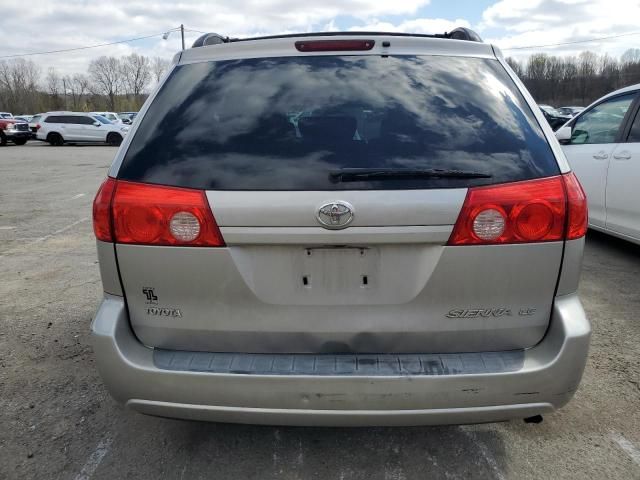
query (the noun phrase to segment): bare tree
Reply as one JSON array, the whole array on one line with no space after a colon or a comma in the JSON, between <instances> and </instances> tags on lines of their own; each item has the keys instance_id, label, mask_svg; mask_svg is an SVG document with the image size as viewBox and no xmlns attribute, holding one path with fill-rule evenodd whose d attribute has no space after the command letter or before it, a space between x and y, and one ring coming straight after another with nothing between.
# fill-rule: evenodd
<instances>
[{"instance_id":1,"label":"bare tree","mask_svg":"<svg viewBox=\"0 0 640 480\"><path fill-rule=\"evenodd\" d=\"M631 63L640 63L640 49L638 48L632 48L627 50L622 54L620 59L622 64Z\"/></svg>"},{"instance_id":2,"label":"bare tree","mask_svg":"<svg viewBox=\"0 0 640 480\"><path fill-rule=\"evenodd\" d=\"M519 61L512 57L508 57L507 56L506 61L518 77L522 78L523 76L523 68Z\"/></svg>"},{"instance_id":3,"label":"bare tree","mask_svg":"<svg viewBox=\"0 0 640 480\"><path fill-rule=\"evenodd\" d=\"M147 57L133 53L130 55L121 59L123 77L126 93L132 95L136 98L144 92L151 79L151 63Z\"/></svg>"},{"instance_id":4,"label":"bare tree","mask_svg":"<svg viewBox=\"0 0 640 480\"><path fill-rule=\"evenodd\" d=\"M169 67L170 63L169 60L165 59L161 57L155 57L152 61L152 69L155 81L159 82L162 77Z\"/></svg>"},{"instance_id":5,"label":"bare tree","mask_svg":"<svg viewBox=\"0 0 640 480\"><path fill-rule=\"evenodd\" d=\"M71 108L75 111L83 110L85 97L89 92L89 88L90 82L87 76L83 74L75 74L73 77L69 76L65 76L63 80L68 91L71 101Z\"/></svg>"},{"instance_id":6,"label":"bare tree","mask_svg":"<svg viewBox=\"0 0 640 480\"><path fill-rule=\"evenodd\" d=\"M576 57L571 56L563 58L563 68L561 84L557 87L561 90L561 99L569 99L573 100L576 96L576 83L578 76L578 69Z\"/></svg>"},{"instance_id":7,"label":"bare tree","mask_svg":"<svg viewBox=\"0 0 640 480\"><path fill-rule=\"evenodd\" d=\"M15 94L14 85L12 79L12 64L8 61L0 60L0 92L2 93L0 107L5 110L10 109L12 104L15 100Z\"/></svg>"},{"instance_id":8,"label":"bare tree","mask_svg":"<svg viewBox=\"0 0 640 480\"><path fill-rule=\"evenodd\" d=\"M620 87L620 66L618 60L605 53L599 60L598 71L597 73L599 78L600 87L602 90L611 91Z\"/></svg>"},{"instance_id":9,"label":"bare tree","mask_svg":"<svg viewBox=\"0 0 640 480\"><path fill-rule=\"evenodd\" d=\"M589 86L596 73L597 63L597 55L592 52L584 51L578 57L578 89L581 96L581 100L584 105L587 102Z\"/></svg>"},{"instance_id":10,"label":"bare tree","mask_svg":"<svg viewBox=\"0 0 640 480\"><path fill-rule=\"evenodd\" d=\"M66 102L66 89L63 88L64 83L55 68L51 67L48 70L45 80L47 91L49 95L49 104L53 110L60 109ZM64 97L64 102L60 97L61 92Z\"/></svg>"},{"instance_id":11,"label":"bare tree","mask_svg":"<svg viewBox=\"0 0 640 480\"><path fill-rule=\"evenodd\" d=\"M547 74L548 60L549 57L545 54L541 53L542 54L535 54L530 57L525 71L529 84L527 85L534 97L539 98L544 90L544 85Z\"/></svg>"},{"instance_id":12,"label":"bare tree","mask_svg":"<svg viewBox=\"0 0 640 480\"><path fill-rule=\"evenodd\" d=\"M35 111L38 105L39 95L38 81L40 76L40 68L32 61L19 58L7 61L0 61L0 105L2 108L14 111L31 110Z\"/></svg>"},{"instance_id":13,"label":"bare tree","mask_svg":"<svg viewBox=\"0 0 640 480\"><path fill-rule=\"evenodd\" d=\"M620 80L622 84L627 85L640 82L640 49L635 48L625 51L621 57L620 74Z\"/></svg>"},{"instance_id":14,"label":"bare tree","mask_svg":"<svg viewBox=\"0 0 640 480\"><path fill-rule=\"evenodd\" d=\"M513 59L506 59L539 103L563 105L580 104L585 105L607 93L623 86L640 82L640 49L629 49L618 59L607 54L599 55L592 52L583 52L578 56L559 57L542 54L535 54L530 57L524 66Z\"/></svg>"},{"instance_id":15,"label":"bare tree","mask_svg":"<svg viewBox=\"0 0 640 480\"><path fill-rule=\"evenodd\" d=\"M47 88L47 92L54 97L59 95L62 87L61 83L61 79L59 75L54 67L50 67L48 70L47 75L45 79Z\"/></svg>"},{"instance_id":16,"label":"bare tree","mask_svg":"<svg viewBox=\"0 0 640 480\"><path fill-rule=\"evenodd\" d=\"M108 108L114 112L116 109L116 101L122 87L121 64L120 60L115 57L102 56L91 61L88 70L96 93L104 95L108 98Z\"/></svg>"},{"instance_id":17,"label":"bare tree","mask_svg":"<svg viewBox=\"0 0 640 480\"><path fill-rule=\"evenodd\" d=\"M546 77L547 81L553 85L559 86L563 73L563 62L561 58L554 56L550 56L547 61L546 72ZM561 93L559 88L552 88L551 91L551 99L555 102L559 97Z\"/></svg>"}]
</instances>

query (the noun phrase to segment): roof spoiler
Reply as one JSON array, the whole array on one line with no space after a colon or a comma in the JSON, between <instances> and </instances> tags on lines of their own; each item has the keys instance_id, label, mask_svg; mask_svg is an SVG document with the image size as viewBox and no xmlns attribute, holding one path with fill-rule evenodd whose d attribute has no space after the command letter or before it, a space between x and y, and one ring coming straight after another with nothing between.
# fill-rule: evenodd
<instances>
[{"instance_id":1,"label":"roof spoiler","mask_svg":"<svg viewBox=\"0 0 640 480\"><path fill-rule=\"evenodd\" d=\"M284 38L307 37L345 36L378 35L383 35L407 37L417 37L440 38L479 42L483 42L481 38L475 31L465 27L458 27L450 31L443 34L419 34L395 32L359 32L355 31L343 32L322 32L306 33L288 34L247 38L232 38L218 34L213 32L202 35L193 43L192 48L214 45L225 43L247 41Z\"/></svg>"}]
</instances>

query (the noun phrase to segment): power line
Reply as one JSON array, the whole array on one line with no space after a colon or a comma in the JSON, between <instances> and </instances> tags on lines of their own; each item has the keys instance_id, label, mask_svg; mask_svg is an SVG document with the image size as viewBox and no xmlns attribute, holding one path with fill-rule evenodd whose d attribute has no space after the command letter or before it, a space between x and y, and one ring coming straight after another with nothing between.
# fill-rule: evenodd
<instances>
[{"instance_id":1,"label":"power line","mask_svg":"<svg viewBox=\"0 0 640 480\"><path fill-rule=\"evenodd\" d=\"M55 50L35 52L0 56L0 59L22 57L40 55L55 54L90 49L107 46L132 42L164 35L167 33L179 30L179 26L178 28L174 28L164 32L123 40L93 45L77 47L72 48Z\"/></svg>"},{"instance_id":2,"label":"power line","mask_svg":"<svg viewBox=\"0 0 640 480\"><path fill-rule=\"evenodd\" d=\"M62 53L96 48L132 42L165 35L181 29L178 27L163 32L117 41L99 44L71 48L46 51L24 53L0 56L0 59L52 54ZM639 35L640 31L626 33L583 40L541 45L536 45L504 48L501 50L520 50L538 48L544 48L571 45L618 38L628 36ZM185 31L203 34L208 33L200 30L184 28Z\"/></svg>"},{"instance_id":3,"label":"power line","mask_svg":"<svg viewBox=\"0 0 640 480\"><path fill-rule=\"evenodd\" d=\"M524 46L518 47L504 48L501 50L517 50L537 48L543 48L561 46L577 44L594 42L595 41L605 40L640 34L640 31L636 31L615 35L607 36L585 40L574 41L542 45Z\"/></svg>"}]
</instances>

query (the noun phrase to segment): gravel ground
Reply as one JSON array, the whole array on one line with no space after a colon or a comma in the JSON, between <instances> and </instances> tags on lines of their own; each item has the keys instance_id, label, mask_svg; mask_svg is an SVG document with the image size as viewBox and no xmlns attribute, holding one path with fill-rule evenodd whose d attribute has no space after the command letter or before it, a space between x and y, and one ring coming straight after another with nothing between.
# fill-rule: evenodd
<instances>
[{"instance_id":1,"label":"gravel ground","mask_svg":"<svg viewBox=\"0 0 640 480\"><path fill-rule=\"evenodd\" d=\"M90 321L102 294L90 220L92 199L116 151L111 146L53 147L30 141L26 146L0 147L0 479L216 478L221 479L385 479L443 478L640 479L640 296L640 248L604 235L589 233L580 293L594 329L591 351L583 382L572 403L537 426L519 421L476 426L344 429L262 427L200 423L146 417L126 411L110 400L96 371L88 334Z\"/></svg>"}]
</instances>

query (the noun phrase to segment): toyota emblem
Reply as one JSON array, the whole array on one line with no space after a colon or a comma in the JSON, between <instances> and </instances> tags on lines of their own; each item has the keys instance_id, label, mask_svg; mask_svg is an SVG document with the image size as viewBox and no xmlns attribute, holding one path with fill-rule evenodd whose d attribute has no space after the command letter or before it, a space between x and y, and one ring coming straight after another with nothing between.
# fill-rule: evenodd
<instances>
[{"instance_id":1,"label":"toyota emblem","mask_svg":"<svg viewBox=\"0 0 640 480\"><path fill-rule=\"evenodd\" d=\"M354 211L353 206L346 202L342 201L334 201L336 202L327 203L321 206L318 210L316 217L320 224L327 229L341 229L346 227L353 221L354 215Z\"/></svg>"}]
</instances>

